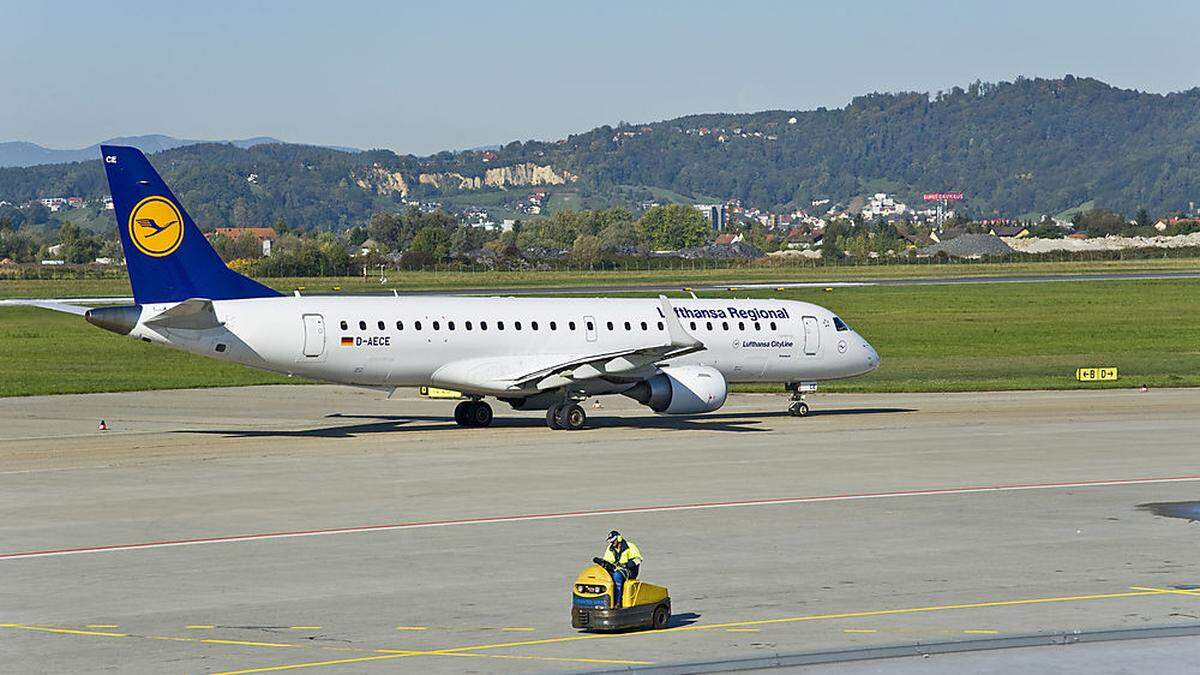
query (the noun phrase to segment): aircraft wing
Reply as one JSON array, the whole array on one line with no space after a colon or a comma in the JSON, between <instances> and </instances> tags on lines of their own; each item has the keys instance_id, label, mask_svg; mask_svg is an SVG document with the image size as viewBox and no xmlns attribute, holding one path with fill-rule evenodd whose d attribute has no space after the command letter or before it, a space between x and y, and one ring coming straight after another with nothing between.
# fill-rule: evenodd
<instances>
[{"instance_id":1,"label":"aircraft wing","mask_svg":"<svg viewBox=\"0 0 1200 675\"><path fill-rule=\"evenodd\" d=\"M573 354L485 357L456 361L439 368L432 376L433 384L459 390L487 392L546 391L597 378L619 381L636 381L652 375L656 362L703 350L704 344L688 334L679 321L666 297L659 296L668 335L668 341L615 351L586 354Z\"/></svg>"}]
</instances>

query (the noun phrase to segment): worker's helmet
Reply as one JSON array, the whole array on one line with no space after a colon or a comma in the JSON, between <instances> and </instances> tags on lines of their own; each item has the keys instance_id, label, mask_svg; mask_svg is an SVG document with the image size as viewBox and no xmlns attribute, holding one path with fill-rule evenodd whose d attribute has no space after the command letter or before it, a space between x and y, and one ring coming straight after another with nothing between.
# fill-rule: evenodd
<instances>
[{"instance_id":1,"label":"worker's helmet","mask_svg":"<svg viewBox=\"0 0 1200 675\"><path fill-rule=\"evenodd\" d=\"M621 536L619 532L613 529L608 535L607 540L610 543L614 543L620 540Z\"/></svg>"}]
</instances>

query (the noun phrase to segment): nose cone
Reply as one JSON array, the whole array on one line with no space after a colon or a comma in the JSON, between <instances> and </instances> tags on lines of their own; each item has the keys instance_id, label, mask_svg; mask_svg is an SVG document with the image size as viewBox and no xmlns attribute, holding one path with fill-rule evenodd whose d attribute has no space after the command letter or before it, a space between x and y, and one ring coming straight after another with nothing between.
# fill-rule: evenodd
<instances>
[{"instance_id":1,"label":"nose cone","mask_svg":"<svg viewBox=\"0 0 1200 675\"><path fill-rule=\"evenodd\" d=\"M128 335L137 324L140 318L142 310L140 305L126 306L98 307L87 311L84 316L89 323L121 335Z\"/></svg>"},{"instance_id":2,"label":"nose cone","mask_svg":"<svg viewBox=\"0 0 1200 675\"><path fill-rule=\"evenodd\" d=\"M866 372L870 372L875 370L880 366L881 360L877 352L866 340L862 340L861 344L866 367Z\"/></svg>"}]
</instances>

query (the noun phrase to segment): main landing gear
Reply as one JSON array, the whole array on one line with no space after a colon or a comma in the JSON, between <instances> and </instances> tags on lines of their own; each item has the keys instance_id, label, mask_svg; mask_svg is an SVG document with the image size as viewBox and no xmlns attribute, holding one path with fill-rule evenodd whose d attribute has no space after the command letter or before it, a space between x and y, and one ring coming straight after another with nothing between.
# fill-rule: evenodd
<instances>
[{"instance_id":1,"label":"main landing gear","mask_svg":"<svg viewBox=\"0 0 1200 675\"><path fill-rule=\"evenodd\" d=\"M575 402L569 401L551 406L547 411L546 419L548 427L553 430L579 430L585 425L587 417L583 408Z\"/></svg>"},{"instance_id":2,"label":"main landing gear","mask_svg":"<svg viewBox=\"0 0 1200 675\"><path fill-rule=\"evenodd\" d=\"M454 417L457 424L463 427L488 427L493 421L493 412L491 406L486 402L479 400L461 401L455 408Z\"/></svg>"}]
</instances>

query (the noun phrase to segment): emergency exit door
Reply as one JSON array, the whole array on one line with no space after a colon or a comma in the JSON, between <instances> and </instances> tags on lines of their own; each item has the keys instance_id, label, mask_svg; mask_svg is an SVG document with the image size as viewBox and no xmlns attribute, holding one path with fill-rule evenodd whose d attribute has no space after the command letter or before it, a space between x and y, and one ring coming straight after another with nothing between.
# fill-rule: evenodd
<instances>
[{"instance_id":1,"label":"emergency exit door","mask_svg":"<svg viewBox=\"0 0 1200 675\"><path fill-rule=\"evenodd\" d=\"M326 340L326 333L322 314L304 314L303 318L304 326L304 336L303 353L305 357L316 358L323 354Z\"/></svg>"},{"instance_id":2,"label":"emergency exit door","mask_svg":"<svg viewBox=\"0 0 1200 675\"><path fill-rule=\"evenodd\" d=\"M820 346L820 336L819 323L817 317L807 316L803 316L804 340L804 354L810 356L818 354Z\"/></svg>"},{"instance_id":3,"label":"emergency exit door","mask_svg":"<svg viewBox=\"0 0 1200 675\"><path fill-rule=\"evenodd\" d=\"M585 330L586 340L589 342L595 342L597 338L596 326L594 316L584 316Z\"/></svg>"}]
</instances>

